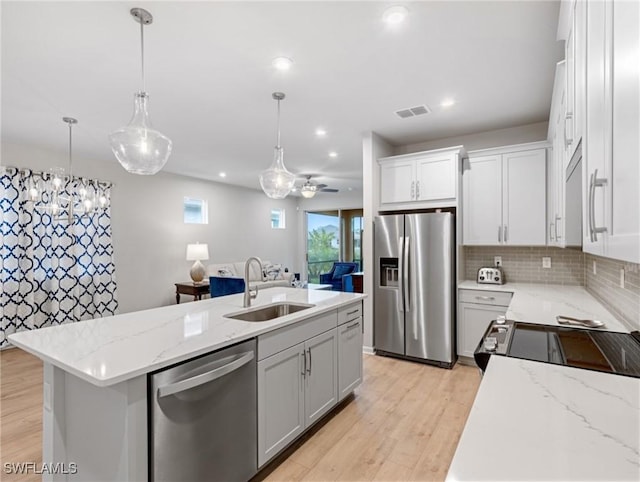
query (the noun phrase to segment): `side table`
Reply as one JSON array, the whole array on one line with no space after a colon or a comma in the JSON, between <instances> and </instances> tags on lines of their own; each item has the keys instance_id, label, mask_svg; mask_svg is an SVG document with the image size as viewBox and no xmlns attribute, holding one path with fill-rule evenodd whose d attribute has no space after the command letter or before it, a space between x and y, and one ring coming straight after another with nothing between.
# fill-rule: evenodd
<instances>
[{"instance_id":1,"label":"side table","mask_svg":"<svg viewBox=\"0 0 640 482\"><path fill-rule=\"evenodd\" d=\"M201 300L203 295L209 294L210 290L208 281L204 281L200 283L189 282L185 282L175 283L176 291L176 303L179 304L180 302L180 296L181 294L194 296L194 300Z\"/></svg>"}]
</instances>

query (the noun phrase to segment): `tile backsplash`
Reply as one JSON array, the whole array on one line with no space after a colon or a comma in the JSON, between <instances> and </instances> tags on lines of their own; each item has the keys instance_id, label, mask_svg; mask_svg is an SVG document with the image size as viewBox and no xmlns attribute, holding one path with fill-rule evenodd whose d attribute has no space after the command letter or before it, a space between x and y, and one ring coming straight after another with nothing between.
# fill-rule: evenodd
<instances>
[{"instance_id":1,"label":"tile backsplash","mask_svg":"<svg viewBox=\"0 0 640 482\"><path fill-rule=\"evenodd\" d=\"M640 330L640 265L585 254L585 283L587 291L599 300L612 313L625 321L636 329ZM624 269L624 288L620 287L621 275L621 269ZM593 262L596 262L596 274L593 273Z\"/></svg>"},{"instance_id":2,"label":"tile backsplash","mask_svg":"<svg viewBox=\"0 0 640 482\"><path fill-rule=\"evenodd\" d=\"M484 266L494 266L494 256L502 256L502 266L507 282L546 283L568 285L585 285L584 255L580 250L549 247L526 247L504 246L487 247L483 246L464 246L465 278L475 280L478 269ZM542 268L542 257L551 257L551 268Z\"/></svg>"}]
</instances>

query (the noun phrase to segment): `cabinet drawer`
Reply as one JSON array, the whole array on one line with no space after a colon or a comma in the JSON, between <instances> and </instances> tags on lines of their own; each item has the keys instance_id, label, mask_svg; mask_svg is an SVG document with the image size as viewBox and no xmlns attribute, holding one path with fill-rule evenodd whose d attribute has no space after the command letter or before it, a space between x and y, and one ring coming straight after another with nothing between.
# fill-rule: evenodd
<instances>
[{"instance_id":1,"label":"cabinet drawer","mask_svg":"<svg viewBox=\"0 0 640 482\"><path fill-rule=\"evenodd\" d=\"M362 302L358 301L358 302L338 309L338 326L348 322L353 321L357 319L362 316Z\"/></svg>"},{"instance_id":2,"label":"cabinet drawer","mask_svg":"<svg viewBox=\"0 0 640 482\"><path fill-rule=\"evenodd\" d=\"M258 361L265 358L297 344L305 341L337 326L337 309L328 313L307 320L299 321L301 322L258 336Z\"/></svg>"},{"instance_id":3,"label":"cabinet drawer","mask_svg":"<svg viewBox=\"0 0 640 482\"><path fill-rule=\"evenodd\" d=\"M509 292L480 290L473 290L463 289L459 291L459 301L462 302L500 306L509 306L513 293Z\"/></svg>"}]
</instances>

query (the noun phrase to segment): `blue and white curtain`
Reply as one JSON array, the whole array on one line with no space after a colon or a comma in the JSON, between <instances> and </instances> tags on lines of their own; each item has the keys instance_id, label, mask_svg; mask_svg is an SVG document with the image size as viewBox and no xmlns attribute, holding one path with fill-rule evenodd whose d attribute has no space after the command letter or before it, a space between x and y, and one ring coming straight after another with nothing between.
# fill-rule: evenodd
<instances>
[{"instance_id":1,"label":"blue and white curtain","mask_svg":"<svg viewBox=\"0 0 640 482\"><path fill-rule=\"evenodd\" d=\"M118 307L112 242L110 208L83 217L74 216L74 222L54 220L51 214L37 209L32 202L27 201L26 192L32 181L41 175L28 170L1 168L0 173L0 204L2 215L0 219L0 234L2 238L0 292L0 349L9 346L8 336L16 331L29 330L115 314ZM106 186L106 195L110 197L110 186ZM72 182L77 185L78 178Z\"/></svg>"}]
</instances>

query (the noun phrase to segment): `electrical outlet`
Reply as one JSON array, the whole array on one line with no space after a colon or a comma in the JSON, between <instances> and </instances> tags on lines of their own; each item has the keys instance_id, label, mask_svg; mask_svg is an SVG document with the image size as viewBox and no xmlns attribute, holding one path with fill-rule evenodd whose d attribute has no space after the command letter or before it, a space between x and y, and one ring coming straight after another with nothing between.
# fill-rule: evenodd
<instances>
[{"instance_id":1,"label":"electrical outlet","mask_svg":"<svg viewBox=\"0 0 640 482\"><path fill-rule=\"evenodd\" d=\"M592 271L595 276L597 273L597 264L595 260L593 260L592 265Z\"/></svg>"},{"instance_id":2,"label":"electrical outlet","mask_svg":"<svg viewBox=\"0 0 640 482\"><path fill-rule=\"evenodd\" d=\"M494 265L497 267L501 267L502 265L502 257L500 256L495 256L494 259Z\"/></svg>"},{"instance_id":3,"label":"electrical outlet","mask_svg":"<svg viewBox=\"0 0 640 482\"><path fill-rule=\"evenodd\" d=\"M551 257L542 257L542 267L546 269L550 269L551 267Z\"/></svg>"},{"instance_id":4,"label":"electrical outlet","mask_svg":"<svg viewBox=\"0 0 640 482\"><path fill-rule=\"evenodd\" d=\"M620 288L625 288L625 270L624 268L620 268Z\"/></svg>"}]
</instances>

